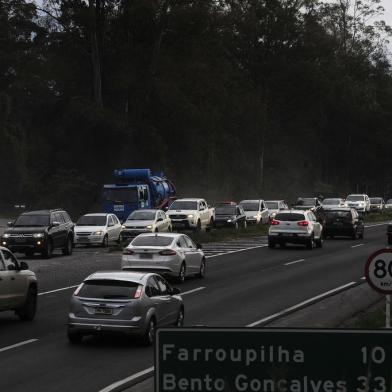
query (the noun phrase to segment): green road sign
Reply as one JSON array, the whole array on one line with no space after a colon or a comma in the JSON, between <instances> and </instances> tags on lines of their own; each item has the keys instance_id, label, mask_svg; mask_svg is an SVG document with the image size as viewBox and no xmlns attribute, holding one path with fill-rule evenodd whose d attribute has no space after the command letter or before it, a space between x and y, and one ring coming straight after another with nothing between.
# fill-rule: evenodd
<instances>
[{"instance_id":1,"label":"green road sign","mask_svg":"<svg viewBox=\"0 0 392 392\"><path fill-rule=\"evenodd\" d=\"M296 329L262 329L240 328L231 329L199 328L175 328L173 329L161 329L157 332L155 363L155 392L207 392L211 391L240 392L392 392L392 332L387 331Z\"/></svg>"}]
</instances>

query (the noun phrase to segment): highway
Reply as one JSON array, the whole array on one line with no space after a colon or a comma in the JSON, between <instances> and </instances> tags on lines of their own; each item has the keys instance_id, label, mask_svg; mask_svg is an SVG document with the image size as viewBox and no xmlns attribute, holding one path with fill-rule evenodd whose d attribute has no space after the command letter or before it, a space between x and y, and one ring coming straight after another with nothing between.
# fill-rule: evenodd
<instances>
[{"instance_id":1,"label":"highway","mask_svg":"<svg viewBox=\"0 0 392 392\"><path fill-rule=\"evenodd\" d=\"M324 248L310 251L302 247L268 249L265 239L257 238L237 244L233 243L206 245L207 263L207 277L203 279L188 279L180 288L184 295L186 325L231 326L258 326L272 319L281 312L298 305L303 305L323 294L331 294L337 290L344 289L363 282L363 267L368 256L374 251L386 246L385 225L373 225L366 228L365 238L361 240L336 239L324 241ZM3 391L12 392L31 390L53 392L62 391L87 392L98 391L107 386L153 365L153 349L144 347L134 341L117 338L87 338L79 347L68 344L65 327L69 300L75 286L89 274L98 270L119 269L121 253L97 248L77 248L71 257L56 256L49 260L19 258L28 262L30 268L38 274L40 295L37 316L34 322L23 323L10 312L0 313L0 362Z\"/></svg>"}]
</instances>

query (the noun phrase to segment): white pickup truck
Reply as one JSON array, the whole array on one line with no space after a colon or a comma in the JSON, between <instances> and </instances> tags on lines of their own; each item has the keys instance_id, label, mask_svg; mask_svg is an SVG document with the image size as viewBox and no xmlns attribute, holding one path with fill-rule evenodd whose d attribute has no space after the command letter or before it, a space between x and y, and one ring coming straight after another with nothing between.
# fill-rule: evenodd
<instances>
[{"instance_id":1,"label":"white pickup truck","mask_svg":"<svg viewBox=\"0 0 392 392\"><path fill-rule=\"evenodd\" d=\"M177 229L180 228L191 229L195 231L200 231L203 229L207 230L213 227L215 218L215 209L209 207L204 199L194 198L188 198L184 199L178 199L172 203L167 212L167 214L171 220L173 228Z\"/></svg>"}]
</instances>

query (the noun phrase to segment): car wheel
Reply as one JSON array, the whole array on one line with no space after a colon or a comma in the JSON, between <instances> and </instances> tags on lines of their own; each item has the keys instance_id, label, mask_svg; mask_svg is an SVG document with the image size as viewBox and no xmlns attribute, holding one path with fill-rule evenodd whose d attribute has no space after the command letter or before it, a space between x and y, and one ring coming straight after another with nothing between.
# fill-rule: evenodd
<instances>
[{"instance_id":1,"label":"car wheel","mask_svg":"<svg viewBox=\"0 0 392 392\"><path fill-rule=\"evenodd\" d=\"M306 245L306 248L310 250L312 250L314 247L314 236L312 235L309 239Z\"/></svg>"},{"instance_id":2,"label":"car wheel","mask_svg":"<svg viewBox=\"0 0 392 392\"><path fill-rule=\"evenodd\" d=\"M271 241L269 241L268 244L269 249L274 249L275 247L275 242Z\"/></svg>"},{"instance_id":3,"label":"car wheel","mask_svg":"<svg viewBox=\"0 0 392 392\"><path fill-rule=\"evenodd\" d=\"M238 222L235 222L234 227L237 231L239 227Z\"/></svg>"},{"instance_id":4,"label":"car wheel","mask_svg":"<svg viewBox=\"0 0 392 392\"><path fill-rule=\"evenodd\" d=\"M244 220L243 228L246 229L247 227L247 222L248 221Z\"/></svg>"},{"instance_id":5,"label":"car wheel","mask_svg":"<svg viewBox=\"0 0 392 392\"><path fill-rule=\"evenodd\" d=\"M176 327L183 327L184 325L184 310L182 307L180 310L176 321L175 324Z\"/></svg>"},{"instance_id":6,"label":"car wheel","mask_svg":"<svg viewBox=\"0 0 392 392\"><path fill-rule=\"evenodd\" d=\"M195 229L195 232L200 232L201 230L201 222L199 219L197 222L197 225Z\"/></svg>"},{"instance_id":7,"label":"car wheel","mask_svg":"<svg viewBox=\"0 0 392 392\"><path fill-rule=\"evenodd\" d=\"M104 248L107 248L108 246L108 235L105 235L102 242L101 246Z\"/></svg>"},{"instance_id":8,"label":"car wheel","mask_svg":"<svg viewBox=\"0 0 392 392\"><path fill-rule=\"evenodd\" d=\"M37 296L37 289L34 287L30 287L28 290L25 304L20 308L16 310L16 313L22 321L32 321L34 318L36 312Z\"/></svg>"},{"instance_id":9,"label":"car wheel","mask_svg":"<svg viewBox=\"0 0 392 392\"><path fill-rule=\"evenodd\" d=\"M155 340L156 324L155 319L152 317L149 321L145 333L143 337L143 343L147 346L149 346L153 344Z\"/></svg>"},{"instance_id":10,"label":"car wheel","mask_svg":"<svg viewBox=\"0 0 392 392\"><path fill-rule=\"evenodd\" d=\"M68 329L67 334L68 339L71 344L79 344L81 343L83 339L83 335L81 333Z\"/></svg>"},{"instance_id":11,"label":"car wheel","mask_svg":"<svg viewBox=\"0 0 392 392\"><path fill-rule=\"evenodd\" d=\"M210 232L214 226L214 219L211 217L209 224L206 229L207 232Z\"/></svg>"},{"instance_id":12,"label":"car wheel","mask_svg":"<svg viewBox=\"0 0 392 392\"><path fill-rule=\"evenodd\" d=\"M48 239L45 250L42 253L43 257L48 259L52 257L53 251L53 244L51 239Z\"/></svg>"},{"instance_id":13,"label":"car wheel","mask_svg":"<svg viewBox=\"0 0 392 392\"><path fill-rule=\"evenodd\" d=\"M358 238L360 239L364 239L364 231L363 231L359 234Z\"/></svg>"},{"instance_id":14,"label":"car wheel","mask_svg":"<svg viewBox=\"0 0 392 392\"><path fill-rule=\"evenodd\" d=\"M203 258L201 262L200 268L199 272L197 276L200 278L204 278L206 273L206 262L204 258Z\"/></svg>"},{"instance_id":15,"label":"car wheel","mask_svg":"<svg viewBox=\"0 0 392 392\"><path fill-rule=\"evenodd\" d=\"M185 280L186 272L186 268L185 263L184 261L181 265L180 270L178 275L177 280L179 283L183 283Z\"/></svg>"},{"instance_id":16,"label":"car wheel","mask_svg":"<svg viewBox=\"0 0 392 392\"><path fill-rule=\"evenodd\" d=\"M71 255L73 250L73 242L71 236L68 236L65 247L62 251L63 255Z\"/></svg>"},{"instance_id":17,"label":"car wheel","mask_svg":"<svg viewBox=\"0 0 392 392\"><path fill-rule=\"evenodd\" d=\"M323 239L321 235L319 239L315 241L315 243L318 248L322 248L323 246Z\"/></svg>"},{"instance_id":18,"label":"car wheel","mask_svg":"<svg viewBox=\"0 0 392 392\"><path fill-rule=\"evenodd\" d=\"M158 228L156 228L154 232L157 233L159 232Z\"/></svg>"}]
</instances>

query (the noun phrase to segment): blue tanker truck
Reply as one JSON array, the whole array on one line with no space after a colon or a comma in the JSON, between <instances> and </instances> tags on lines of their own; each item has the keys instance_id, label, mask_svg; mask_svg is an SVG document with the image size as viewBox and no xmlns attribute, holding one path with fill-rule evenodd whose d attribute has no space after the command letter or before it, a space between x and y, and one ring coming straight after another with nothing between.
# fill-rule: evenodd
<instances>
[{"instance_id":1,"label":"blue tanker truck","mask_svg":"<svg viewBox=\"0 0 392 392\"><path fill-rule=\"evenodd\" d=\"M150 169L119 169L114 171L114 184L105 184L103 187L103 212L116 214L120 221L124 221L132 211L139 209L161 209L167 207L175 197L176 191L174 184L163 175L163 173L157 175L153 175Z\"/></svg>"}]
</instances>

